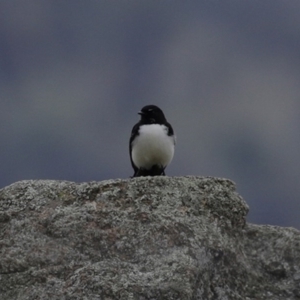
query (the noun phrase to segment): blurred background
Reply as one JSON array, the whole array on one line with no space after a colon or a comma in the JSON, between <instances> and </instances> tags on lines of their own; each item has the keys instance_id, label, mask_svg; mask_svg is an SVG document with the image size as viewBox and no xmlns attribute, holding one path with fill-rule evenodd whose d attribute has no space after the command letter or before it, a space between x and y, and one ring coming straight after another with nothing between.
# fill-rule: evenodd
<instances>
[{"instance_id":1,"label":"blurred background","mask_svg":"<svg viewBox=\"0 0 300 300\"><path fill-rule=\"evenodd\" d=\"M51 179L75 181L98 181L114 178L127 178L133 174L129 160L128 143L132 127L139 119L137 113L144 105L155 104L162 108L177 134L177 144L174 160L165 172L170 176L191 175L225 177L236 182L238 191L250 206L249 222L300 228L300 134L300 1L264 0L238 0L150 1L132 0L128 1L70 0L1 0L0 5L0 135L1 139L0 156L0 188L20 180L29 179Z\"/></svg>"}]
</instances>

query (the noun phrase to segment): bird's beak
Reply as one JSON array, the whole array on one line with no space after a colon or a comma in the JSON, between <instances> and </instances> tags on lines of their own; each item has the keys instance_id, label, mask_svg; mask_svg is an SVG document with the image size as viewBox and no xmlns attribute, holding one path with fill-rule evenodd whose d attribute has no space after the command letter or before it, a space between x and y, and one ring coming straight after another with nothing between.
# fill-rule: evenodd
<instances>
[{"instance_id":1,"label":"bird's beak","mask_svg":"<svg viewBox=\"0 0 300 300\"><path fill-rule=\"evenodd\" d=\"M144 115L144 112L141 111L137 113L140 115Z\"/></svg>"}]
</instances>

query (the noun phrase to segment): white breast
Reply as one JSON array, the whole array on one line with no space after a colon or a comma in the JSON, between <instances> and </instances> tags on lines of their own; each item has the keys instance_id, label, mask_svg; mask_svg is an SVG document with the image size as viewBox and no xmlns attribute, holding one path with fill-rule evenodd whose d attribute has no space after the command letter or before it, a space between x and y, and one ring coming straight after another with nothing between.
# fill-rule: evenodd
<instances>
[{"instance_id":1,"label":"white breast","mask_svg":"<svg viewBox=\"0 0 300 300\"><path fill-rule=\"evenodd\" d=\"M163 125L155 124L148 125L142 125L139 130L139 135L135 139L132 145L132 159L135 165L140 168L150 169L153 165L157 165L161 166L165 168L171 161L173 157L174 153L175 137L167 135L167 127Z\"/></svg>"}]
</instances>

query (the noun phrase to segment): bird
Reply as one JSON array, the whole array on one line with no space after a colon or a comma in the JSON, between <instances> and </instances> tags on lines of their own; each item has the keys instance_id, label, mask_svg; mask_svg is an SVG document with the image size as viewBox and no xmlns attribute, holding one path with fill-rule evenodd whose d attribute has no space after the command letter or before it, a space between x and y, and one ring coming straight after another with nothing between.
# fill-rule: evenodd
<instances>
[{"instance_id":1,"label":"bird","mask_svg":"<svg viewBox=\"0 0 300 300\"><path fill-rule=\"evenodd\" d=\"M173 129L171 125L167 120L162 110L157 105L146 105L138 113L141 117L140 121L133 126L130 137L129 148L131 164L134 170L134 173L132 177L149 176L165 176L165 169L173 159L176 141L176 137Z\"/></svg>"}]
</instances>

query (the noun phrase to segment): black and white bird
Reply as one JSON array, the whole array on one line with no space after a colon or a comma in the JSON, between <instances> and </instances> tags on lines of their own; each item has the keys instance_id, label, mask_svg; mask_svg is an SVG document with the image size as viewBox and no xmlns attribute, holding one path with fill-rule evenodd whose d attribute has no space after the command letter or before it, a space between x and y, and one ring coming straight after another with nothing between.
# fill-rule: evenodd
<instances>
[{"instance_id":1,"label":"black and white bird","mask_svg":"<svg viewBox=\"0 0 300 300\"><path fill-rule=\"evenodd\" d=\"M174 154L174 150L176 139L172 126L167 121L162 110L158 107L154 105L147 105L137 114L141 114L141 119L133 128L131 134L129 147L131 163L134 170L134 174L133 177L146 176L154 176L165 175L165 169L172 159Z\"/></svg>"}]
</instances>

